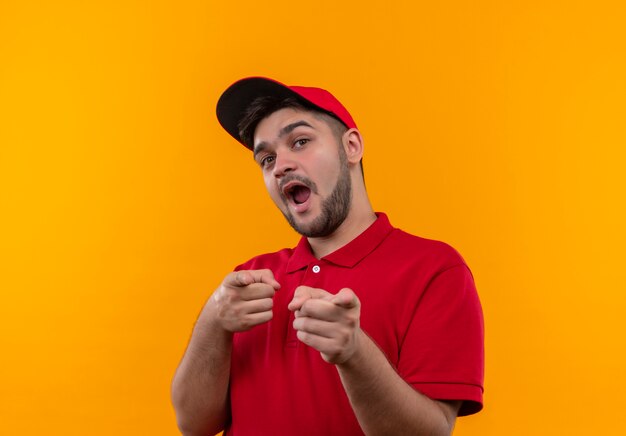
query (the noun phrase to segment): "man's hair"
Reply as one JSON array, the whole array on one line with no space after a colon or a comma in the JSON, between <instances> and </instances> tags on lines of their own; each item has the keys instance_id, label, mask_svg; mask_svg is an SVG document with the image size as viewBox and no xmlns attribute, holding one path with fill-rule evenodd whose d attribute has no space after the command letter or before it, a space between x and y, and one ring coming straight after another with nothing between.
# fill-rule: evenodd
<instances>
[{"instance_id":1,"label":"man's hair","mask_svg":"<svg viewBox=\"0 0 626 436\"><path fill-rule=\"evenodd\" d=\"M349 129L343 122L333 115L314 106L305 100L292 97L285 98L270 96L259 97L252 101L238 125L239 135L245 146L251 149L254 149L254 133L259 123L264 119L279 110L287 108L311 112L316 116L324 119L330 127L340 146L342 143L342 136ZM360 163L362 174L363 172L362 159Z\"/></svg>"}]
</instances>

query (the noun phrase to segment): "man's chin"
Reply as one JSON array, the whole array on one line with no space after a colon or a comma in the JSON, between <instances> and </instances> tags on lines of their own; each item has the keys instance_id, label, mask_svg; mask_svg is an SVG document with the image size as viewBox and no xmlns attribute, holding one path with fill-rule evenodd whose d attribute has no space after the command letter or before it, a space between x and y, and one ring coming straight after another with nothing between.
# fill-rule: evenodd
<instances>
[{"instance_id":1,"label":"man's chin","mask_svg":"<svg viewBox=\"0 0 626 436\"><path fill-rule=\"evenodd\" d=\"M301 235L308 238L317 238L329 236L335 231L341 222L335 223L329 222L328 217L322 215L306 217L308 219L299 219L290 214L284 214L284 215L288 222L295 231Z\"/></svg>"},{"instance_id":2,"label":"man's chin","mask_svg":"<svg viewBox=\"0 0 626 436\"><path fill-rule=\"evenodd\" d=\"M300 214L294 214L290 211L287 213L282 212L288 222L293 229L300 234L304 236L309 236L312 232L315 233L315 228L316 221L312 214L308 213L304 216L300 216Z\"/></svg>"}]
</instances>

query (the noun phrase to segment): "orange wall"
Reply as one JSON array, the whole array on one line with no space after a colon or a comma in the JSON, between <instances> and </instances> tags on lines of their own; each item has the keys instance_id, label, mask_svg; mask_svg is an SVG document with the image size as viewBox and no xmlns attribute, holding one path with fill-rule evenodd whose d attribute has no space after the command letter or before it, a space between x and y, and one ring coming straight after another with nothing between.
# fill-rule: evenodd
<instances>
[{"instance_id":1,"label":"orange wall","mask_svg":"<svg viewBox=\"0 0 626 436\"><path fill-rule=\"evenodd\" d=\"M459 420L456 435L566 435L613 434L626 425L623 394L626 389L624 261L624 147L626 143L626 15L623 2L540 1L364 2L216 2L188 1L37 2L4 0L0 5L0 372L0 433L10 435L171 435L177 432L168 394L170 380L204 300L233 266L258 253L293 245L297 239L265 194L260 175L248 153L223 133L214 116L214 105L223 88L244 75L269 75L291 84L319 85L331 89L350 108L366 139L366 180L376 209L386 211L395 225L422 236L446 240L460 250L473 269L484 307L487 331L486 406L482 414Z\"/></svg>"}]
</instances>

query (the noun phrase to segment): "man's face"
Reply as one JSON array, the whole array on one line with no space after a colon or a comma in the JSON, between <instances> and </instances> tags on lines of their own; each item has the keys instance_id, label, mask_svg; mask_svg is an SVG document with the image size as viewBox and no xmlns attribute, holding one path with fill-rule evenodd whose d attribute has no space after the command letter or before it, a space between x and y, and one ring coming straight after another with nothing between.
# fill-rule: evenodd
<instances>
[{"instance_id":1,"label":"man's face","mask_svg":"<svg viewBox=\"0 0 626 436\"><path fill-rule=\"evenodd\" d=\"M323 237L332 234L346 218L350 209L352 192L350 175L343 145L324 116L306 111L287 108L275 112L260 122L256 129L254 139L254 159L261 166L266 186L271 197L293 228L299 233L308 237Z\"/></svg>"}]
</instances>

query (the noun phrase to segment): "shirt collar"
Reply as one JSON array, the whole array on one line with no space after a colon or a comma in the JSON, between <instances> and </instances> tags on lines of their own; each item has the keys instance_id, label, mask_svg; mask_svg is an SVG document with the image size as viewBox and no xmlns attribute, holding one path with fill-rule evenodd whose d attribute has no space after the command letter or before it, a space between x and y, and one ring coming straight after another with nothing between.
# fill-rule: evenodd
<instances>
[{"instance_id":1,"label":"shirt collar","mask_svg":"<svg viewBox=\"0 0 626 436\"><path fill-rule=\"evenodd\" d=\"M377 219L364 231L354 239L347 244L321 259L339 266L351 268L373 251L389 234L393 229L386 214L377 211ZM313 253L306 237L302 237L289 260L287 266L287 272L292 273L305 267L312 262L317 261Z\"/></svg>"}]
</instances>

